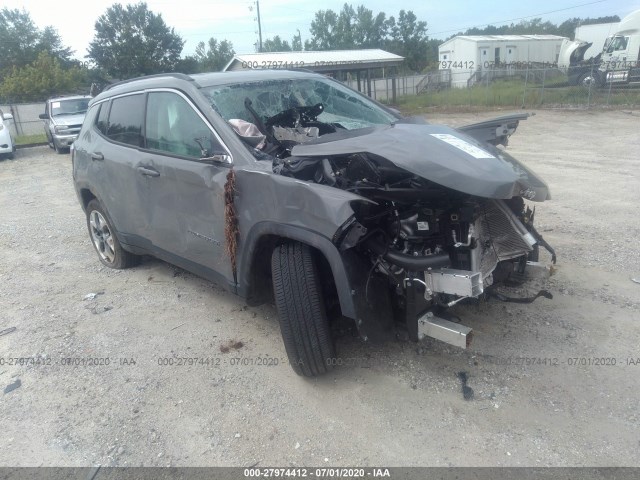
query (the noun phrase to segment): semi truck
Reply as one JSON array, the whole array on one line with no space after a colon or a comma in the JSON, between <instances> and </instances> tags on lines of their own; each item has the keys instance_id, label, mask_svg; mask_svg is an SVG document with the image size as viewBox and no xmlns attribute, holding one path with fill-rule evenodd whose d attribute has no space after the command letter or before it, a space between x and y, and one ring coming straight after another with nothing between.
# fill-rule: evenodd
<instances>
[{"instance_id":1,"label":"semi truck","mask_svg":"<svg viewBox=\"0 0 640 480\"><path fill-rule=\"evenodd\" d=\"M574 85L595 86L640 84L640 10L636 10L622 19L615 32L607 38L601 52L596 56L584 60L584 54L592 44L576 38L574 41L566 40L562 44L558 62L558 66L567 72L569 83Z\"/></svg>"}]
</instances>

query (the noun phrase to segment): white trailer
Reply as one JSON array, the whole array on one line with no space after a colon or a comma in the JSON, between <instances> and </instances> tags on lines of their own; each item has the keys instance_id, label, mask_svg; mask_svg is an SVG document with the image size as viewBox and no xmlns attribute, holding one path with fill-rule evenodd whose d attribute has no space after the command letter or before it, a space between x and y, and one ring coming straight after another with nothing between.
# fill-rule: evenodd
<instances>
[{"instance_id":1,"label":"white trailer","mask_svg":"<svg viewBox=\"0 0 640 480\"><path fill-rule=\"evenodd\" d=\"M457 36L441 44L439 48L439 70L451 70L452 87L466 88L476 72L498 68L517 69L522 69L528 66L551 66L556 64L561 45L565 37L553 35L481 35L477 36Z\"/></svg>"}]
</instances>

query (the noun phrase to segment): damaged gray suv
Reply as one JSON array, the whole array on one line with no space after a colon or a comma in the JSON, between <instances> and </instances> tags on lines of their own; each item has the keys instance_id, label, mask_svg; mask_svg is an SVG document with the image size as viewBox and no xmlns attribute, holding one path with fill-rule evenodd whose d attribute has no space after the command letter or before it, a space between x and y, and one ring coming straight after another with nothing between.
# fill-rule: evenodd
<instances>
[{"instance_id":1,"label":"damaged gray suv","mask_svg":"<svg viewBox=\"0 0 640 480\"><path fill-rule=\"evenodd\" d=\"M145 77L115 84L93 99L72 152L74 185L87 218L88 233L102 263L115 269L134 266L142 254L150 254L225 286L252 305L275 300L285 347L294 371L309 377L329 371L336 362L331 327L340 319L350 319L362 339L374 341L390 337L401 328L413 341L428 336L465 348L471 339L471 329L447 319L446 309L462 300L481 297L512 274L545 267L537 261L539 246L554 252L533 227L534 214L528 203L549 200L547 184L501 148L526 114L511 115L457 129L404 117L338 82L314 73L281 70L232 72L192 75L170 74Z\"/></svg>"}]
</instances>

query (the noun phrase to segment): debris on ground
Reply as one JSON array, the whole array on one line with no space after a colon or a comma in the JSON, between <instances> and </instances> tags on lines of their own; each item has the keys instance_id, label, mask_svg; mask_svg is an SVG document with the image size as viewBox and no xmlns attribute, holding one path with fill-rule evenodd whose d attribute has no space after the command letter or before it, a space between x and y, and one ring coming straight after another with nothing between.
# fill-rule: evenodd
<instances>
[{"instance_id":1,"label":"debris on ground","mask_svg":"<svg viewBox=\"0 0 640 480\"><path fill-rule=\"evenodd\" d=\"M16 389L21 387L21 380L19 379L15 379L17 380L13 383L6 386L4 390L4 394L7 394L11 392Z\"/></svg>"},{"instance_id":2,"label":"debris on ground","mask_svg":"<svg viewBox=\"0 0 640 480\"><path fill-rule=\"evenodd\" d=\"M223 353L227 353L232 350L237 350L241 349L244 345L243 341L231 340L224 344L220 345L220 351Z\"/></svg>"},{"instance_id":3,"label":"debris on ground","mask_svg":"<svg viewBox=\"0 0 640 480\"><path fill-rule=\"evenodd\" d=\"M468 377L467 372L462 371L458 372L457 376L460 380L462 385L462 390L464 400L471 400L474 396L474 392L472 388L467 385Z\"/></svg>"},{"instance_id":4,"label":"debris on ground","mask_svg":"<svg viewBox=\"0 0 640 480\"><path fill-rule=\"evenodd\" d=\"M104 291L99 291L101 292L93 292L89 293L83 297L83 300L94 300L96 297L105 293Z\"/></svg>"},{"instance_id":5,"label":"debris on ground","mask_svg":"<svg viewBox=\"0 0 640 480\"><path fill-rule=\"evenodd\" d=\"M3 336L8 334L11 333L16 330L16 329L15 325L14 327L10 327L2 330L0 330L0 336Z\"/></svg>"}]
</instances>

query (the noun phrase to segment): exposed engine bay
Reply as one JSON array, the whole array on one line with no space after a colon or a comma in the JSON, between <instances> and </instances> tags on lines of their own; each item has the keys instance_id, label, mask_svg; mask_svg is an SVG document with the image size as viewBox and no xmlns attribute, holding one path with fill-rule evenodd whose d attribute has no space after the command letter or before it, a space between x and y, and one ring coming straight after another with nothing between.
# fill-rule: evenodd
<instances>
[{"instance_id":1,"label":"exposed engine bay","mask_svg":"<svg viewBox=\"0 0 640 480\"><path fill-rule=\"evenodd\" d=\"M548 249L555 264L555 253L533 227L535 212L524 200L542 201L550 198L546 185L521 164L494 145L505 144L524 115L469 126L466 135L458 130L403 119L389 125L349 130L337 122L323 122L318 118L324 111L323 104L289 108L263 121L248 98L244 101L265 141L262 148L255 150L256 159L273 161L273 173L351 192L367 200L352 204L356 215L336 233L335 241L341 251L353 249L369 261L364 291L365 301L384 294L394 299L393 310L402 312L414 340L429 335L464 347L472 337L452 324L429 313L433 307L450 307L467 298L479 298L493 285L526 268L537 268L539 246ZM513 301L528 302L540 296L552 297L545 290L534 297Z\"/></svg>"}]
</instances>

